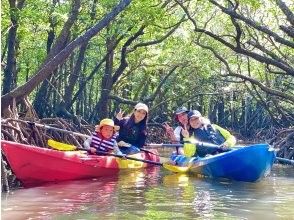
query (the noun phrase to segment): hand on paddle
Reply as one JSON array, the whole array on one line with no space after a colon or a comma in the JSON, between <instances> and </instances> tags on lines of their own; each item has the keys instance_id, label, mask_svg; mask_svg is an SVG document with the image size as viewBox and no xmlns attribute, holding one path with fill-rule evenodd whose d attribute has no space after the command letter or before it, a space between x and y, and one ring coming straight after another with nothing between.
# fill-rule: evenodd
<instances>
[{"instance_id":1,"label":"hand on paddle","mask_svg":"<svg viewBox=\"0 0 294 220\"><path fill-rule=\"evenodd\" d=\"M222 143L224 144L219 145L220 149L224 151L229 151L230 148L226 142Z\"/></svg>"},{"instance_id":2,"label":"hand on paddle","mask_svg":"<svg viewBox=\"0 0 294 220\"><path fill-rule=\"evenodd\" d=\"M96 154L97 151L96 148L90 147L88 151L89 152L92 154Z\"/></svg>"},{"instance_id":3,"label":"hand on paddle","mask_svg":"<svg viewBox=\"0 0 294 220\"><path fill-rule=\"evenodd\" d=\"M120 147L129 147L132 145L123 141L120 141L116 144Z\"/></svg>"},{"instance_id":4,"label":"hand on paddle","mask_svg":"<svg viewBox=\"0 0 294 220\"><path fill-rule=\"evenodd\" d=\"M114 145L114 150L113 151L116 155L121 156L122 156L122 159L126 159L126 154L122 153L119 148L118 144L115 140Z\"/></svg>"},{"instance_id":5,"label":"hand on paddle","mask_svg":"<svg viewBox=\"0 0 294 220\"><path fill-rule=\"evenodd\" d=\"M126 159L126 157L127 155L123 153L120 151L114 154L117 154L115 155L122 156L121 160L122 159Z\"/></svg>"}]
</instances>

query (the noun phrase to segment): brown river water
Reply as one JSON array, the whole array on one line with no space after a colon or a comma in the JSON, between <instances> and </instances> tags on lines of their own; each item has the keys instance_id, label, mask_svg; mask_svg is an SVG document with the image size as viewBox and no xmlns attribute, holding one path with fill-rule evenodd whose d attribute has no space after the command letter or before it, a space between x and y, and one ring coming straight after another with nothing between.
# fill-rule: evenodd
<instances>
[{"instance_id":1,"label":"brown river water","mask_svg":"<svg viewBox=\"0 0 294 220\"><path fill-rule=\"evenodd\" d=\"M50 184L32 188L15 190L8 193L2 193L1 214L1 220L61 219L133 219L212 219L264 219L268 220L277 219L294 219L294 167L274 165L271 174L260 181L255 183L238 182L200 178L183 174L174 174L166 170L157 167L120 173L118 176L88 180L64 182L56 184Z\"/></svg>"}]
</instances>

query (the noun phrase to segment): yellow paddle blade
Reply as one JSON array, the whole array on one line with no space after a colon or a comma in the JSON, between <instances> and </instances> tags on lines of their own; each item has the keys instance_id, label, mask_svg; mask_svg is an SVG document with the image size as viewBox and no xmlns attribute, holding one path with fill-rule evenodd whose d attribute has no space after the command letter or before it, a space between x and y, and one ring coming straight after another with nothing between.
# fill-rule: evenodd
<instances>
[{"instance_id":1,"label":"yellow paddle blade","mask_svg":"<svg viewBox=\"0 0 294 220\"><path fill-rule=\"evenodd\" d=\"M168 170L169 170L176 173L184 173L188 172L191 167L192 166L179 166L168 163L164 163L163 166L165 168Z\"/></svg>"},{"instance_id":2,"label":"yellow paddle blade","mask_svg":"<svg viewBox=\"0 0 294 220\"><path fill-rule=\"evenodd\" d=\"M51 148L63 151L70 151L78 149L76 147L76 146L68 144L63 143L49 139L48 142L48 146L53 147Z\"/></svg>"}]
</instances>

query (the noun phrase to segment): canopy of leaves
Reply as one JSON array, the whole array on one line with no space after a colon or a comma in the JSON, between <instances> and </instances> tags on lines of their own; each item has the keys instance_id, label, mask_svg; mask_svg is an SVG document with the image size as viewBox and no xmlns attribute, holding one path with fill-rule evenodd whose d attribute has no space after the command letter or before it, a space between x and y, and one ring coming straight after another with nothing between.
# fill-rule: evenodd
<instances>
[{"instance_id":1,"label":"canopy of leaves","mask_svg":"<svg viewBox=\"0 0 294 220\"><path fill-rule=\"evenodd\" d=\"M92 115L98 115L96 103L106 97L108 105L112 110L105 113L113 117L114 110L119 107L131 110L133 104L141 100L151 106L151 120L158 121L171 120L172 113L177 106L185 105L191 108L197 108L217 122L242 129L249 129L243 127L245 118L253 123L256 111L260 109L260 128L272 125L287 126L293 124L294 83L293 48L293 34L294 27L289 18L293 15L294 4L288 1L283 2L291 13L287 16L280 6L281 1L246 0L239 3L234 1L208 1L198 0L176 1L142 0L133 2L103 30L87 42L83 58L79 59L80 47L75 50L62 65L58 66L50 81L46 101L47 108L44 116L56 116L55 107L61 101L67 99L72 100L75 96L79 97L66 109L73 115L79 115L89 121L93 119ZM8 41L8 34L11 27L11 18L17 14L18 24L16 39L16 81L18 86L24 84L30 76L34 76L47 57L50 33L54 35L51 49L70 15L71 5L70 1L58 1L26 0L22 10L14 10L6 0L2 1L2 66L7 65ZM90 1L82 0L78 16L71 29L66 44L81 36L110 11L120 1L114 0ZM70 97L64 97L67 85L74 87ZM32 102L38 92L39 86L29 95ZM105 88L105 79L112 80L110 88ZM108 98L101 93L104 89L110 90ZM77 74L76 80L72 80L72 73ZM73 73L79 63L80 71ZM288 27L289 33L280 27Z\"/></svg>"}]
</instances>

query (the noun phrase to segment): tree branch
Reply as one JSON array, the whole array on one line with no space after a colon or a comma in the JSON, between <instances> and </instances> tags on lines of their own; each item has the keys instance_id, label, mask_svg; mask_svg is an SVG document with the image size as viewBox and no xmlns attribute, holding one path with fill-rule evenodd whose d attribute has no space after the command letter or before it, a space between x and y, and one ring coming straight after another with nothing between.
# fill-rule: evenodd
<instances>
[{"instance_id":1,"label":"tree branch","mask_svg":"<svg viewBox=\"0 0 294 220\"><path fill-rule=\"evenodd\" d=\"M146 102L150 102L154 100L158 94L161 88L164 84L166 81L170 76L179 66L180 65L175 65L169 72L161 81L157 87L154 93L149 97L144 100Z\"/></svg>"},{"instance_id":2,"label":"tree branch","mask_svg":"<svg viewBox=\"0 0 294 220\"><path fill-rule=\"evenodd\" d=\"M6 109L12 102L13 99L15 98L18 103L24 96L26 96L36 88L37 84L38 85L49 76L50 76L57 67L65 61L68 56L72 53L75 48L79 46L83 43L89 40L93 37L105 27L122 11L130 4L131 0L121 0L121 2L113 8L111 12L106 15L95 25L87 31L81 36L76 39L69 44L61 51L49 61L30 79L23 85L2 96L1 98L2 104L2 110Z\"/></svg>"},{"instance_id":3,"label":"tree branch","mask_svg":"<svg viewBox=\"0 0 294 220\"><path fill-rule=\"evenodd\" d=\"M210 2L218 7L226 14L236 19L238 19L244 22L250 26L272 37L278 42L287 46L294 48L294 43L285 39L281 37L277 34L270 30L265 26L258 25L257 22L256 22L245 17L244 16L237 13L229 8L226 8L220 5L220 4L213 0L209 0Z\"/></svg>"},{"instance_id":4,"label":"tree branch","mask_svg":"<svg viewBox=\"0 0 294 220\"><path fill-rule=\"evenodd\" d=\"M184 20L185 22L185 16L182 17L182 18L170 31L160 38L152 41L139 43L133 47L134 48L130 51L134 51L135 50L139 47L144 47L152 45L161 43L162 42L166 39L173 33L175 32L175 31L180 25Z\"/></svg>"},{"instance_id":5,"label":"tree branch","mask_svg":"<svg viewBox=\"0 0 294 220\"><path fill-rule=\"evenodd\" d=\"M286 16L287 19L294 28L294 15L293 13L282 0L276 0L276 2L279 7L283 12Z\"/></svg>"},{"instance_id":6,"label":"tree branch","mask_svg":"<svg viewBox=\"0 0 294 220\"><path fill-rule=\"evenodd\" d=\"M132 42L136 40L139 36L144 34L144 32L143 32L146 26L144 25L142 25L138 31L126 41L122 48L121 53L121 60L120 65L116 71L115 72L112 78L112 83L114 84L118 79L128 65L126 58L128 52L127 50L128 46L130 46Z\"/></svg>"},{"instance_id":7,"label":"tree branch","mask_svg":"<svg viewBox=\"0 0 294 220\"><path fill-rule=\"evenodd\" d=\"M209 49L215 56L217 58L225 65L229 73L228 76L232 76L243 79L243 80L248 81L253 84L256 85L262 90L269 94L283 98L288 100L294 103L294 96L291 95L283 92L277 91L279 90L272 89L267 86L266 86L257 80L251 77L240 74L238 74L232 71L229 65L226 60L211 47L203 45L199 43L200 46L204 48Z\"/></svg>"},{"instance_id":8,"label":"tree branch","mask_svg":"<svg viewBox=\"0 0 294 220\"><path fill-rule=\"evenodd\" d=\"M176 0L175 1L177 2L187 15L189 19L194 24L195 32L203 33L216 40L232 50L237 53L245 55L254 59L262 63L265 63L280 68L280 69L285 71L288 75L290 75L294 76L294 68L290 66L283 63L277 61L277 60L266 57L254 52L241 48L234 46L234 45L211 32L204 29L198 28L197 29L196 22L191 16L189 13L188 9L180 2ZM215 3L215 4L219 5L216 3Z\"/></svg>"}]
</instances>

